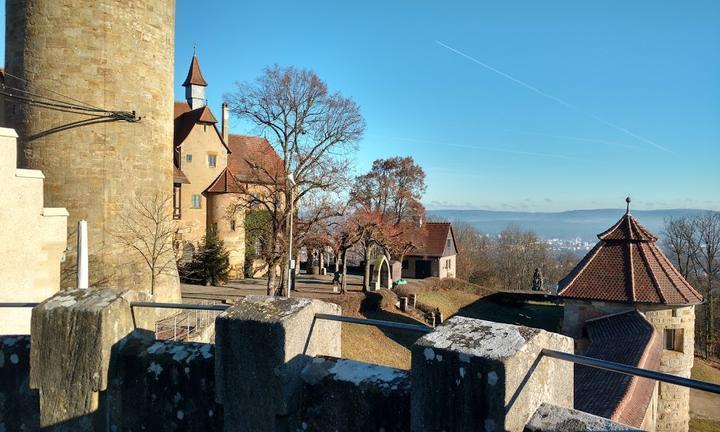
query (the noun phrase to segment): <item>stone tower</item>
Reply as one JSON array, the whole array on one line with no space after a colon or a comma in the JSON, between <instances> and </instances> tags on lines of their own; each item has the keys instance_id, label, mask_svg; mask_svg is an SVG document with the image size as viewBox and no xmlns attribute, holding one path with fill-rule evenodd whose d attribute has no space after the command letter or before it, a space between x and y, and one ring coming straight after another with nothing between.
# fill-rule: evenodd
<instances>
[{"instance_id":1,"label":"stone tower","mask_svg":"<svg viewBox=\"0 0 720 432\"><path fill-rule=\"evenodd\" d=\"M6 5L6 84L21 91L113 111L135 112L137 122L103 113L78 114L10 100L5 101L5 124L18 129L19 166L44 171L46 206L68 208L69 245L75 244L74 233L78 219L87 219L89 228L90 286L108 286L150 291L151 271L138 254L117 243L118 230L136 202L172 196L173 87L175 0L7 0ZM155 297L159 300L179 300L179 285L176 267L156 278ZM63 272L62 288L74 285L74 255L70 253Z\"/></svg>"},{"instance_id":2,"label":"stone tower","mask_svg":"<svg viewBox=\"0 0 720 432\"><path fill-rule=\"evenodd\" d=\"M563 330L565 334L581 339L586 323L603 317L609 320L621 313L636 310L642 313L662 340L658 363L653 367L662 372L689 378L694 358L694 306L702 302L703 298L678 272L656 244L657 238L631 215L628 208L626 214L614 225L598 236L600 241L559 284L559 295L565 299ZM644 429L659 431L687 431L689 426L689 388L660 382L652 399L657 401L656 406L651 402L648 408L647 423L642 425ZM618 329L625 333L630 329Z\"/></svg>"}]
</instances>

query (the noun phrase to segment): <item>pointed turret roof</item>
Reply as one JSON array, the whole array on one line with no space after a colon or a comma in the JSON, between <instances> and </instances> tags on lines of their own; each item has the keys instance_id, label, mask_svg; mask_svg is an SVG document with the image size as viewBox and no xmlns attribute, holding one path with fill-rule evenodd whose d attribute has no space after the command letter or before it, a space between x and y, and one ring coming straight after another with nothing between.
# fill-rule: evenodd
<instances>
[{"instance_id":1,"label":"pointed turret roof","mask_svg":"<svg viewBox=\"0 0 720 432\"><path fill-rule=\"evenodd\" d=\"M190 85L207 86L208 85L202 75L199 65L196 53L195 55L194 53L191 63L187 76L183 84L183 88Z\"/></svg>"},{"instance_id":2,"label":"pointed turret roof","mask_svg":"<svg viewBox=\"0 0 720 432\"><path fill-rule=\"evenodd\" d=\"M601 239L595 246L565 278L560 281L558 287L560 296L569 298L617 302L680 305L698 304L704 299L680 274L656 244L657 238L637 221L628 211L618 222L597 237Z\"/></svg>"}]
</instances>

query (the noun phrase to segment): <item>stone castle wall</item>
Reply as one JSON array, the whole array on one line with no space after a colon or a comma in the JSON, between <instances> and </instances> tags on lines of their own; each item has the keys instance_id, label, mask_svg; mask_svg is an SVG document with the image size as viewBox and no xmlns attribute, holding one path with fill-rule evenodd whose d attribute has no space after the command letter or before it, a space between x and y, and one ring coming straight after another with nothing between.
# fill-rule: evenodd
<instances>
[{"instance_id":1,"label":"stone castle wall","mask_svg":"<svg viewBox=\"0 0 720 432\"><path fill-rule=\"evenodd\" d=\"M45 175L46 206L65 206L70 213L69 243L74 243L74 228L78 219L87 219L89 228L90 280L92 285L118 286L150 291L150 271L137 255L116 243L116 232L126 208L130 207L136 194L146 199L153 194L172 195L173 86L175 0L8 0L6 6L6 71L22 80L7 78L8 85L45 96L60 98L59 93L101 108L136 112L142 120L136 123L58 111L6 101L4 122L17 128L19 136L19 163L24 167L42 170ZM174 270L161 278L155 296L161 300L179 299L178 273ZM74 256L69 256L64 269L63 287L74 285Z\"/></svg>"},{"instance_id":2,"label":"stone castle wall","mask_svg":"<svg viewBox=\"0 0 720 432\"><path fill-rule=\"evenodd\" d=\"M668 373L689 378L694 360L694 335L695 315L694 306L671 308L667 307L661 308L646 306L641 308L641 310L664 338L664 329L683 329L683 335L682 352L664 349L661 359L660 372ZM655 430L659 432L670 431L687 431L689 427L689 388L659 382L657 417Z\"/></svg>"}]
</instances>

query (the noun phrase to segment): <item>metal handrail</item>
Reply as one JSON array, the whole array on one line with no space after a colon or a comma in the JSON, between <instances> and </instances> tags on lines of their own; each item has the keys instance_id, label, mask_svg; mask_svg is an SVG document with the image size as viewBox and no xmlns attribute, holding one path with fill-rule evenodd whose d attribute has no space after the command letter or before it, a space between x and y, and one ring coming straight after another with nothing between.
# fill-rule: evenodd
<instances>
[{"instance_id":1,"label":"metal handrail","mask_svg":"<svg viewBox=\"0 0 720 432\"><path fill-rule=\"evenodd\" d=\"M370 325L374 326L407 330L429 333L433 331L433 329L423 325L419 325L372 319L351 317L336 315L317 313L314 318L335 321L345 322L363 325Z\"/></svg>"},{"instance_id":2,"label":"metal handrail","mask_svg":"<svg viewBox=\"0 0 720 432\"><path fill-rule=\"evenodd\" d=\"M134 307L160 308L171 309L179 309L200 310L223 311L229 308L231 305L209 305L195 304L173 303L166 303L144 302L131 302L129 306Z\"/></svg>"},{"instance_id":3,"label":"metal handrail","mask_svg":"<svg viewBox=\"0 0 720 432\"><path fill-rule=\"evenodd\" d=\"M547 349L543 349L541 353L545 356L591 367L629 375L642 377L704 391L716 394L720 394L720 385L664 373L636 367L601 359Z\"/></svg>"},{"instance_id":4,"label":"metal handrail","mask_svg":"<svg viewBox=\"0 0 720 432\"><path fill-rule=\"evenodd\" d=\"M0 303L0 308L32 308L40 304L41 303L23 302L18 302L12 303L14 302L10 302L6 303Z\"/></svg>"}]
</instances>

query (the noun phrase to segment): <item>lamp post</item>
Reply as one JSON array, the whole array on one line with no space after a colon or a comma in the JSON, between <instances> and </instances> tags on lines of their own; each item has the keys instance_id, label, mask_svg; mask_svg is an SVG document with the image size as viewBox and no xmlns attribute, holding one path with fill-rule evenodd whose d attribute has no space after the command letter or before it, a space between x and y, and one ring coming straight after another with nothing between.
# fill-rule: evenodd
<instances>
[{"instance_id":1,"label":"lamp post","mask_svg":"<svg viewBox=\"0 0 720 432\"><path fill-rule=\"evenodd\" d=\"M293 257L293 227L294 205L294 189L296 185L293 172L287 175L287 183L290 189L289 198L290 196L290 208L288 226L289 226L288 233L288 269L287 274L288 274L286 286L286 296L289 298L291 294L291 290L293 277L293 273L295 268L295 263Z\"/></svg>"}]
</instances>

